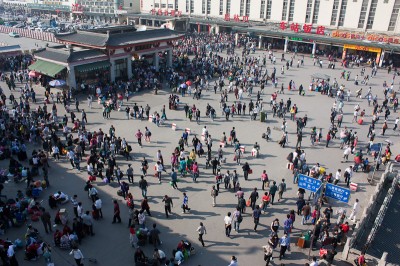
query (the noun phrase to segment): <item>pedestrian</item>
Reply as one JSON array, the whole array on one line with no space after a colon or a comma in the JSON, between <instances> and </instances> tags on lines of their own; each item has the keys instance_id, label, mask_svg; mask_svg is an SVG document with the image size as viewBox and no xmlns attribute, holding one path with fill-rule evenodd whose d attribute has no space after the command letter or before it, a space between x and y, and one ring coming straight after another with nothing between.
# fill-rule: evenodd
<instances>
[{"instance_id":1,"label":"pedestrian","mask_svg":"<svg viewBox=\"0 0 400 266\"><path fill-rule=\"evenodd\" d=\"M139 188L140 188L142 193L142 197L145 198L147 196L147 192L148 184L146 180L142 174L141 176L141 180L139 182Z\"/></svg>"},{"instance_id":2,"label":"pedestrian","mask_svg":"<svg viewBox=\"0 0 400 266\"><path fill-rule=\"evenodd\" d=\"M78 217L78 212L77 210L78 206L77 195L74 195L72 199L71 198L71 202L73 206L73 211L76 218Z\"/></svg>"},{"instance_id":3,"label":"pedestrian","mask_svg":"<svg viewBox=\"0 0 400 266\"><path fill-rule=\"evenodd\" d=\"M137 139L139 146L142 147L142 139L143 135L141 131L140 130L139 128L138 130L135 135L135 136Z\"/></svg>"},{"instance_id":4,"label":"pedestrian","mask_svg":"<svg viewBox=\"0 0 400 266\"><path fill-rule=\"evenodd\" d=\"M283 200L283 193L286 192L286 186L285 179L282 179L282 181L278 186L278 200L279 202L282 198Z\"/></svg>"},{"instance_id":5,"label":"pedestrian","mask_svg":"<svg viewBox=\"0 0 400 266\"><path fill-rule=\"evenodd\" d=\"M349 217L348 218L348 219L354 221L352 222L356 222L356 217L358 213L359 209L359 201L357 198L355 202L353 205L352 211Z\"/></svg>"},{"instance_id":6,"label":"pedestrian","mask_svg":"<svg viewBox=\"0 0 400 266\"><path fill-rule=\"evenodd\" d=\"M230 233L232 228L232 223L231 212L228 212L226 216L224 217L225 229L225 233L227 237L230 237Z\"/></svg>"},{"instance_id":7,"label":"pedestrian","mask_svg":"<svg viewBox=\"0 0 400 266\"><path fill-rule=\"evenodd\" d=\"M216 186L212 186L211 195L213 201L212 205L213 203L213 207L217 206L216 205L216 198L218 195L218 190L214 187Z\"/></svg>"},{"instance_id":8,"label":"pedestrian","mask_svg":"<svg viewBox=\"0 0 400 266\"><path fill-rule=\"evenodd\" d=\"M154 223L152 227L154 227L150 230L149 235L150 243L153 243L154 247L157 248L157 246L162 244L162 242L159 237L159 236L161 232L155 227L158 226Z\"/></svg>"},{"instance_id":9,"label":"pedestrian","mask_svg":"<svg viewBox=\"0 0 400 266\"><path fill-rule=\"evenodd\" d=\"M269 181L268 176L265 169L264 171L263 169L263 172L261 176L262 185L262 189L264 192L265 188L265 187L269 187Z\"/></svg>"},{"instance_id":10,"label":"pedestrian","mask_svg":"<svg viewBox=\"0 0 400 266\"><path fill-rule=\"evenodd\" d=\"M143 200L141 202L141 209L146 211L146 212L148 216L152 216L150 212L150 208L148 203L148 199L146 195Z\"/></svg>"},{"instance_id":11,"label":"pedestrian","mask_svg":"<svg viewBox=\"0 0 400 266\"><path fill-rule=\"evenodd\" d=\"M257 191L257 188L254 188L254 189L250 195L249 199L250 199L251 202L250 205L253 211L255 208L256 202L259 197L259 195Z\"/></svg>"},{"instance_id":12,"label":"pedestrian","mask_svg":"<svg viewBox=\"0 0 400 266\"><path fill-rule=\"evenodd\" d=\"M165 195L162 201L163 203L164 201L164 206L166 217L167 218L169 218L169 214L172 214L171 209L172 206L173 208L173 203L171 198L166 195Z\"/></svg>"},{"instance_id":13,"label":"pedestrian","mask_svg":"<svg viewBox=\"0 0 400 266\"><path fill-rule=\"evenodd\" d=\"M266 262L266 266L268 266L270 261L272 260L273 250L273 243L269 241L268 240L268 244L264 246L263 245L264 255L264 261Z\"/></svg>"},{"instance_id":14,"label":"pedestrian","mask_svg":"<svg viewBox=\"0 0 400 266\"><path fill-rule=\"evenodd\" d=\"M309 202L307 202L305 206L302 207L302 220L301 224L303 225L307 224L308 220L310 219L311 209Z\"/></svg>"},{"instance_id":15,"label":"pedestrian","mask_svg":"<svg viewBox=\"0 0 400 266\"><path fill-rule=\"evenodd\" d=\"M184 194L183 192L183 200L182 207L183 211L182 212L183 214L187 212L184 211L188 210L186 211L190 212L190 208L188 206L188 197L185 192Z\"/></svg>"},{"instance_id":16,"label":"pedestrian","mask_svg":"<svg viewBox=\"0 0 400 266\"><path fill-rule=\"evenodd\" d=\"M339 182L341 178L341 169L338 169L335 175L334 185L337 185Z\"/></svg>"},{"instance_id":17,"label":"pedestrian","mask_svg":"<svg viewBox=\"0 0 400 266\"><path fill-rule=\"evenodd\" d=\"M89 235L94 236L93 229L93 219L91 215L90 216L90 211L86 211L85 214L82 215L82 221L85 233L85 234Z\"/></svg>"},{"instance_id":18,"label":"pedestrian","mask_svg":"<svg viewBox=\"0 0 400 266\"><path fill-rule=\"evenodd\" d=\"M259 207L259 205L257 205L253 211L252 215L254 222L254 229L255 233L257 231L257 227L259 223L259 220L261 215L261 211Z\"/></svg>"},{"instance_id":19,"label":"pedestrian","mask_svg":"<svg viewBox=\"0 0 400 266\"><path fill-rule=\"evenodd\" d=\"M171 174L171 184L174 189L178 189L177 184L177 174L174 169L175 168L172 168L171 172L170 176Z\"/></svg>"},{"instance_id":20,"label":"pedestrian","mask_svg":"<svg viewBox=\"0 0 400 266\"><path fill-rule=\"evenodd\" d=\"M77 246L73 247L73 248L69 254L73 256L77 265L78 266L83 266L82 260L83 262L84 257L80 249L79 250Z\"/></svg>"},{"instance_id":21,"label":"pedestrian","mask_svg":"<svg viewBox=\"0 0 400 266\"><path fill-rule=\"evenodd\" d=\"M42 212L41 219L42 222L44 227L47 234L50 232L48 231L52 232L51 220L51 216L49 212L44 209L46 208L42 208Z\"/></svg>"},{"instance_id":22,"label":"pedestrian","mask_svg":"<svg viewBox=\"0 0 400 266\"><path fill-rule=\"evenodd\" d=\"M119 204L118 204L117 200L114 200L113 202L114 206L113 210L114 210L113 220L112 222L113 224L117 222L120 223L121 223L120 212Z\"/></svg>"},{"instance_id":23,"label":"pedestrian","mask_svg":"<svg viewBox=\"0 0 400 266\"><path fill-rule=\"evenodd\" d=\"M238 266L237 259L235 256L232 256L231 259L231 261L229 265L227 266Z\"/></svg>"},{"instance_id":24,"label":"pedestrian","mask_svg":"<svg viewBox=\"0 0 400 266\"><path fill-rule=\"evenodd\" d=\"M103 218L102 207L102 200L98 197L96 197L96 200L94 204L95 207L97 212L98 212L100 218Z\"/></svg>"},{"instance_id":25,"label":"pedestrian","mask_svg":"<svg viewBox=\"0 0 400 266\"><path fill-rule=\"evenodd\" d=\"M200 222L200 226L195 230L198 232L199 236L198 240L199 240L203 247L205 247L204 241L203 239L203 235L206 234L207 234L206 227L202 224L204 223Z\"/></svg>"},{"instance_id":26,"label":"pedestrian","mask_svg":"<svg viewBox=\"0 0 400 266\"><path fill-rule=\"evenodd\" d=\"M126 174L128 178L128 182L133 183L134 181L133 176L133 172L134 172L131 164L128 164L128 169L126 170Z\"/></svg>"},{"instance_id":27,"label":"pedestrian","mask_svg":"<svg viewBox=\"0 0 400 266\"><path fill-rule=\"evenodd\" d=\"M280 249L279 260L280 260L284 257L286 250L289 250L290 252L290 238L289 238L287 233L285 232L283 237L280 239L279 243Z\"/></svg>"},{"instance_id":28,"label":"pedestrian","mask_svg":"<svg viewBox=\"0 0 400 266\"><path fill-rule=\"evenodd\" d=\"M244 175L245 180L248 180L248 176L251 170L249 165L247 161L242 167Z\"/></svg>"},{"instance_id":29,"label":"pedestrian","mask_svg":"<svg viewBox=\"0 0 400 266\"><path fill-rule=\"evenodd\" d=\"M275 204L274 203L274 198L276 193L278 189L277 184L276 186L276 181L273 181L273 185L271 186L269 191L271 198L271 205Z\"/></svg>"},{"instance_id":30,"label":"pedestrian","mask_svg":"<svg viewBox=\"0 0 400 266\"><path fill-rule=\"evenodd\" d=\"M238 206L235 211L233 213L232 218L234 226L234 231L239 232L240 223L242 222L243 218L241 214L240 208Z\"/></svg>"}]
</instances>

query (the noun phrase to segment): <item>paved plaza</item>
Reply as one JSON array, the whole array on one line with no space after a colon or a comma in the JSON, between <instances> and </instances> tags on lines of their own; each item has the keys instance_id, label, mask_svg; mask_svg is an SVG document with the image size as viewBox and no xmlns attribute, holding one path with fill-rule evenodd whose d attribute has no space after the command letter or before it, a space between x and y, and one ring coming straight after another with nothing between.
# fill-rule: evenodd
<instances>
[{"instance_id":1,"label":"paved plaza","mask_svg":"<svg viewBox=\"0 0 400 266\"><path fill-rule=\"evenodd\" d=\"M84 108L88 115L87 129L91 131L101 129L107 133L112 124L116 129L116 136L124 137L132 146L133 161L128 162L119 155L116 163L125 173L128 163L132 163L135 175L130 190L135 200L135 207L140 206L141 192L138 186L141 158L146 157L150 165L149 174L146 178L149 183L148 194L152 217L146 217L146 225L149 229L155 222L161 232L162 248L169 258L181 239L189 240L196 249L196 254L185 261L184 265L220 266L229 264L231 255L237 256L239 265L264 265L262 246L267 244L270 234L270 223L277 217L282 224L290 210L297 210L296 203L298 185L293 183L293 176L286 167L288 154L293 151L296 144L296 126L287 113L289 144L283 149L277 144L282 134L280 127L283 120L273 117L269 103L271 95L275 90L269 81L262 96L264 109L268 112L267 122L251 121L249 115L236 115L227 122L219 107L220 95L212 90L202 92L200 101L188 96L182 98L179 110L168 110L168 97L171 91L165 88L156 95L151 92L141 92L133 95L126 104L150 105L151 112L160 111L163 105L167 106L167 122L159 127L147 121L127 120L124 111L113 111L109 120L102 118L102 106L94 102L92 110L86 107L86 95L79 95L81 102L80 108ZM290 99L299 107L297 117L309 116L308 122L304 132L302 147L307 155L307 163L312 166L318 162L327 169L327 173L335 173L340 168L343 172L351 163L341 163L343 150L339 149L339 139L332 139L329 148L325 148L325 139L330 123L330 111L335 99L308 90L312 73L323 73L335 78L353 92L350 102L344 102L344 117L342 125L357 132L359 137L358 147L363 148L367 143L367 133L372 117L372 109L365 99L354 99L355 91L363 87L364 94L371 85L373 94L377 94L381 104L383 95L382 85L384 81L391 83L393 75L384 70L378 70L377 76L372 78L368 85L354 86L354 76L360 73L360 69L354 68L349 81L339 79L342 68L338 62L335 70L327 69L326 58L322 69L313 65L310 55L305 55L304 67L296 68L297 56L290 70L280 75L281 62L278 58L276 65L279 84L284 83L285 94L278 94L277 101ZM213 207L210 192L215 180L211 169L205 169L205 157L198 159L200 166L200 176L197 183L193 183L191 177L180 178L179 190L174 190L169 184L170 162L169 158L185 128L191 128L190 142L194 135L201 136L201 129L206 126L213 139L213 158L224 131L228 136L232 127L236 127L237 137L246 150L241 164L248 162L253 171L248 181L244 181L242 168L233 159L233 146L224 147L226 162L222 166L222 172L237 170L241 186L244 191L244 199L248 198L253 188L257 187L261 196L261 173L265 169L270 180L280 181L286 178L287 190L283 200L269 207L267 213L261 216L258 231L254 233L250 207L244 214L239 233L232 231L230 239L224 235L224 217L227 212L233 212L238 204L233 190L225 190L222 184L217 200L217 206ZM134 251L129 242L128 211L124 201L116 194L120 186L115 182L108 186L98 180L95 184L103 201L104 220L95 221L94 230L96 236L84 238L80 247L85 257L92 257L98 259L98 265L134 265L133 259ZM50 177L51 187L42 194L43 204L48 210L47 197L59 189L71 196L77 194L86 211L91 209L91 202L83 188L88 177L86 171L72 170L68 160L64 158L58 162L51 160ZM300 225L301 217L297 215L291 239L291 250L281 262L277 257L279 252L275 250L272 265L303 265L307 261L308 249L301 249L294 245L299 235L307 230L313 230L310 225L304 226ZM350 210L355 200L360 199L362 209L375 187L368 183L366 174L359 172L354 174L353 181L358 183L358 192L352 192L349 204L329 200L335 212L340 207ZM378 121L375 144L388 139L398 144L399 133L392 130L397 114L392 112L388 120L389 128L385 136L380 136L383 117ZM162 151L168 174L163 173L162 183L158 185L158 180L152 175L158 149ZM56 265L76 265L72 257L64 250L53 248L53 259ZM195 105L201 109L201 120L199 124L185 119L184 104ZM152 133L152 142L144 144L141 149L134 136L138 128L143 131L147 126ZM366 110L365 124L361 125L351 122L355 103ZM310 139L310 131L313 126L323 129L323 142L312 147ZM113 198L120 200L122 224L112 224ZM5 185L3 193L14 197L18 189L25 190L25 184L15 184L11 182ZM14 240L23 237L27 227L10 229L4 237ZM165 218L163 195L172 197L174 205L170 218ZM201 247L196 230L200 222L204 223L208 233L204 237L206 248ZM287 91L289 80L295 81L297 89L301 83L306 91L304 96L298 95L298 91ZM181 207L184 191L188 195L191 212L183 215ZM217 110L217 118L213 121L204 115L208 103ZM44 265L43 259L39 262L27 262L23 260L23 251L19 249L17 257L21 265ZM52 243L52 235L45 233L41 221L34 224L46 241ZM252 157L250 152L255 141L261 146L259 159ZM36 87L38 101L32 108L43 103L44 88ZM268 143L261 137L269 125L272 131L272 140ZM151 258L153 246L147 243L143 251ZM392 146L393 157L400 153L399 144ZM66 113L61 103L57 107L59 117ZM66 207L72 220L72 204L68 203ZM255 87L251 100L255 101L259 87ZM228 105L235 101L233 92L228 97ZM267 60L267 67L270 74L274 66ZM4 82L0 84L8 96L9 92ZM256 51L255 56L264 55L266 51ZM246 95L243 100L247 105L251 98ZM2 168L7 168L7 160L0 163ZM177 131L171 129L171 123L176 123ZM276 51L276 57L280 58L282 51ZM365 73L371 75L371 69L367 67ZM345 186L344 177L338 185ZM398 91L399 77L394 88ZM52 220L56 214L52 209ZM284 233L281 227L279 237ZM237 49L238 56L242 50ZM318 255L317 250L311 254ZM286 58L293 56L287 53ZM13 92L16 97L20 93ZM340 253L335 258L340 259Z\"/></svg>"}]
</instances>

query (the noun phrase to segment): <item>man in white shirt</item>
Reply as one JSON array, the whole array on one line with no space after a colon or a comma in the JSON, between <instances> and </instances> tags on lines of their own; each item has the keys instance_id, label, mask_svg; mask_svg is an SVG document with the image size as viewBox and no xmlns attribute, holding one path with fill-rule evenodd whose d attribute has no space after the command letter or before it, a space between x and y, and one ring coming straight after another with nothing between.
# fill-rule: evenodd
<instances>
[{"instance_id":1,"label":"man in white shirt","mask_svg":"<svg viewBox=\"0 0 400 266\"><path fill-rule=\"evenodd\" d=\"M394 130L396 130L398 126L399 118L398 116L395 120L395 125L393 129Z\"/></svg>"},{"instance_id":2,"label":"man in white shirt","mask_svg":"<svg viewBox=\"0 0 400 266\"><path fill-rule=\"evenodd\" d=\"M348 219L354 221L352 222L356 222L356 216L359 210L359 201L357 198L356 201L353 206L352 211L349 217L348 218Z\"/></svg>"},{"instance_id":3,"label":"man in white shirt","mask_svg":"<svg viewBox=\"0 0 400 266\"><path fill-rule=\"evenodd\" d=\"M345 161L343 162L347 162L348 160L348 158L351 152L351 148L350 146L346 146L343 154L343 158Z\"/></svg>"},{"instance_id":4,"label":"man in white shirt","mask_svg":"<svg viewBox=\"0 0 400 266\"><path fill-rule=\"evenodd\" d=\"M341 169L338 169L338 170L335 175L334 185L337 185L341 178Z\"/></svg>"},{"instance_id":5,"label":"man in white shirt","mask_svg":"<svg viewBox=\"0 0 400 266\"><path fill-rule=\"evenodd\" d=\"M69 158L72 168L73 170L75 166L74 163L74 155L75 155L73 150L72 149L68 151L67 156Z\"/></svg>"},{"instance_id":6,"label":"man in white shirt","mask_svg":"<svg viewBox=\"0 0 400 266\"><path fill-rule=\"evenodd\" d=\"M228 212L226 216L224 218L225 228L225 232L227 237L230 237L230 235L232 224L231 212Z\"/></svg>"},{"instance_id":7,"label":"man in white shirt","mask_svg":"<svg viewBox=\"0 0 400 266\"><path fill-rule=\"evenodd\" d=\"M349 167L345 169L344 178L345 176L345 181L347 185L348 188L349 186L349 184L353 174L353 166L349 166Z\"/></svg>"},{"instance_id":8,"label":"man in white shirt","mask_svg":"<svg viewBox=\"0 0 400 266\"><path fill-rule=\"evenodd\" d=\"M102 200L100 198L96 197L95 206L99 213L101 219L102 217L103 219L102 208Z\"/></svg>"}]
</instances>

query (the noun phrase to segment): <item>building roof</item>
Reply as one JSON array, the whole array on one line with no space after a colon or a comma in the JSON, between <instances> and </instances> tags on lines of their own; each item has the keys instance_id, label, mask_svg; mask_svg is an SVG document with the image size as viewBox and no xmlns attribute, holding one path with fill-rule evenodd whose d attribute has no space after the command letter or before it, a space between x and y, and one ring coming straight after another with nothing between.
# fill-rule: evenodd
<instances>
[{"instance_id":1,"label":"building roof","mask_svg":"<svg viewBox=\"0 0 400 266\"><path fill-rule=\"evenodd\" d=\"M21 51L21 49L20 45L12 45L8 46L0 46L0 53L6 53L18 51Z\"/></svg>"},{"instance_id":2,"label":"building roof","mask_svg":"<svg viewBox=\"0 0 400 266\"><path fill-rule=\"evenodd\" d=\"M49 47L44 50L39 51L35 53L36 57L37 57L53 61L69 63L73 62L77 62L87 60L104 57L105 54L98 50L93 49L71 50L67 48L57 48L59 49Z\"/></svg>"},{"instance_id":3,"label":"building roof","mask_svg":"<svg viewBox=\"0 0 400 266\"><path fill-rule=\"evenodd\" d=\"M133 32L131 31L125 32L122 28L118 33L109 31L106 33L95 32L89 31L78 31L74 33L62 34L55 35L57 39L62 42L76 44L80 44L83 46L102 48L124 46L153 42L171 40L180 38L184 35L175 31L167 29L160 29L144 31L137 31Z\"/></svg>"}]
</instances>

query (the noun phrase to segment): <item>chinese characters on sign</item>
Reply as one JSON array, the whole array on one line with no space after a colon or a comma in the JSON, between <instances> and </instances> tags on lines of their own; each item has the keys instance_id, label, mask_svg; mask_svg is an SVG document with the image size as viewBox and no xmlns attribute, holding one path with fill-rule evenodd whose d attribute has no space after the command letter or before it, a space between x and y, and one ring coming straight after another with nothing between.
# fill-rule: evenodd
<instances>
[{"instance_id":1,"label":"chinese characters on sign","mask_svg":"<svg viewBox=\"0 0 400 266\"><path fill-rule=\"evenodd\" d=\"M304 33L313 33L312 30L313 29L312 24L305 24L301 27L298 23L291 23L290 26L290 30L294 32L298 33L301 28L302 28ZM323 26L317 26L317 27L314 33L318 34L319 35L325 35L325 27ZM280 21L279 28L282 30L286 30L288 25L287 26L287 22L282 21L281 23Z\"/></svg>"},{"instance_id":2,"label":"chinese characters on sign","mask_svg":"<svg viewBox=\"0 0 400 266\"><path fill-rule=\"evenodd\" d=\"M400 42L400 38L395 36L389 36L377 34L370 34L361 32L357 32L337 31L333 31L331 35L331 37L336 38L350 39L357 40L366 40L376 42L390 43L395 44L399 44Z\"/></svg>"},{"instance_id":3,"label":"chinese characters on sign","mask_svg":"<svg viewBox=\"0 0 400 266\"><path fill-rule=\"evenodd\" d=\"M315 192L319 189L322 183L320 180L304 175L300 174L298 180L298 185L299 187L310 191Z\"/></svg>"},{"instance_id":4,"label":"chinese characters on sign","mask_svg":"<svg viewBox=\"0 0 400 266\"><path fill-rule=\"evenodd\" d=\"M326 186L325 194L326 196L343 202L348 203L349 201L350 194L350 190L345 188L340 187L329 183L327 183Z\"/></svg>"},{"instance_id":5,"label":"chinese characters on sign","mask_svg":"<svg viewBox=\"0 0 400 266\"><path fill-rule=\"evenodd\" d=\"M241 17L237 14L234 14L233 16L233 20L236 22L249 22L249 17L247 16L242 16L242 18L239 18ZM224 16L224 20L226 21L230 21L231 19L230 14L225 14Z\"/></svg>"},{"instance_id":6,"label":"chinese characters on sign","mask_svg":"<svg viewBox=\"0 0 400 266\"><path fill-rule=\"evenodd\" d=\"M171 11L165 10L164 11L160 9L156 10L157 9L153 9L150 11L152 15L167 16L171 16L175 17L176 16L180 17L182 15L182 11L170 10Z\"/></svg>"}]
</instances>

